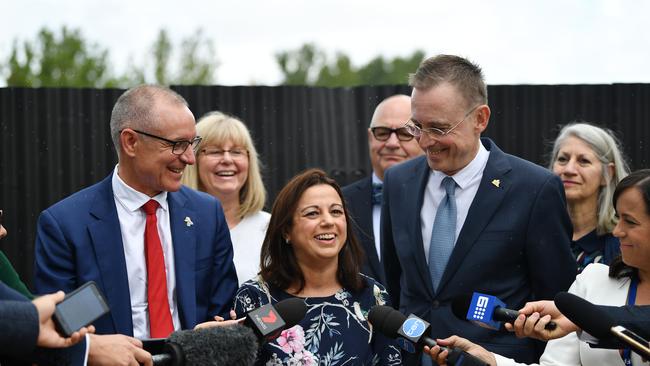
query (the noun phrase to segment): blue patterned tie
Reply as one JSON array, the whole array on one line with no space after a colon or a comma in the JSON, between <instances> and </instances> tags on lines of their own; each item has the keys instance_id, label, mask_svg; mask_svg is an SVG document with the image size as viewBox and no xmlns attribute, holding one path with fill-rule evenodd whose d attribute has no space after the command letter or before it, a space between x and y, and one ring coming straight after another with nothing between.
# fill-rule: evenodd
<instances>
[{"instance_id":1,"label":"blue patterned tie","mask_svg":"<svg viewBox=\"0 0 650 366\"><path fill-rule=\"evenodd\" d=\"M437 289L454 246L455 241L457 210L455 196L456 182L450 177L445 177L442 181L442 185L445 189L446 193L438 207L433 226L429 250L429 268L434 290L434 293Z\"/></svg>"},{"instance_id":2,"label":"blue patterned tie","mask_svg":"<svg viewBox=\"0 0 650 366\"><path fill-rule=\"evenodd\" d=\"M382 201L382 199L383 183L372 183L372 204L375 205L381 205Z\"/></svg>"}]
</instances>

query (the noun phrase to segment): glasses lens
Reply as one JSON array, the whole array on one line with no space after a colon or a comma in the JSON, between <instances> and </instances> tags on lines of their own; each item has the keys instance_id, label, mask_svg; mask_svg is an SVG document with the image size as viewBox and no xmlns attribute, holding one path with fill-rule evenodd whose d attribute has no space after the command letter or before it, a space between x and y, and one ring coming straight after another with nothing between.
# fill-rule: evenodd
<instances>
[{"instance_id":1,"label":"glasses lens","mask_svg":"<svg viewBox=\"0 0 650 366\"><path fill-rule=\"evenodd\" d=\"M404 127L409 134L414 137L419 137L421 133L421 131L413 122L409 122Z\"/></svg>"},{"instance_id":2,"label":"glasses lens","mask_svg":"<svg viewBox=\"0 0 650 366\"><path fill-rule=\"evenodd\" d=\"M177 155L182 155L188 147L190 144L190 142L188 141L178 141L176 142L175 143L172 152Z\"/></svg>"},{"instance_id":3,"label":"glasses lens","mask_svg":"<svg viewBox=\"0 0 650 366\"><path fill-rule=\"evenodd\" d=\"M408 141L412 139L413 139L414 136L404 127L397 129L396 132L397 136L400 141Z\"/></svg>"},{"instance_id":4,"label":"glasses lens","mask_svg":"<svg viewBox=\"0 0 650 366\"><path fill-rule=\"evenodd\" d=\"M195 153L196 153L199 145L202 140L202 138L197 136L194 140L193 139L191 144L194 152Z\"/></svg>"},{"instance_id":5,"label":"glasses lens","mask_svg":"<svg viewBox=\"0 0 650 366\"><path fill-rule=\"evenodd\" d=\"M391 133L391 129L384 127L373 127L372 130L374 136L377 140L381 141L385 141L389 139Z\"/></svg>"}]
</instances>

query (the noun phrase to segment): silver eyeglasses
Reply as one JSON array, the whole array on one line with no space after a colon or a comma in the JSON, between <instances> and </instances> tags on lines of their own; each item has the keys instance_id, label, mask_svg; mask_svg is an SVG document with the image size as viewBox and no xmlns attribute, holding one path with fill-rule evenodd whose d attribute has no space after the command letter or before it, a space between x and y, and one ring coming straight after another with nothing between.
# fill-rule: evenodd
<instances>
[{"instance_id":1,"label":"silver eyeglasses","mask_svg":"<svg viewBox=\"0 0 650 366\"><path fill-rule=\"evenodd\" d=\"M423 133L426 133L428 136L443 137L450 133L457 127L474 111L483 104L479 104L470 109L463 117L461 120L451 127L446 129L442 129L433 127L427 128L423 128L420 123L413 120L414 119L409 119L404 126L408 132L412 135L417 139L421 137Z\"/></svg>"},{"instance_id":2,"label":"silver eyeglasses","mask_svg":"<svg viewBox=\"0 0 650 366\"><path fill-rule=\"evenodd\" d=\"M198 146L202 139L200 136L196 136L193 140L171 140L158 136L138 130L132 129L135 132L139 134L166 142L172 149L172 153L176 155L182 155L186 151L189 146L191 146L195 154Z\"/></svg>"}]
</instances>

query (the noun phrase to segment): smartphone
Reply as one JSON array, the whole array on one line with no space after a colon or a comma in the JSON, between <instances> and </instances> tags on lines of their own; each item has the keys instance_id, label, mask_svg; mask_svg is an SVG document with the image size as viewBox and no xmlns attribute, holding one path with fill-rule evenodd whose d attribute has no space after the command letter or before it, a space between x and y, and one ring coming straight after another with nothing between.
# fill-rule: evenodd
<instances>
[{"instance_id":1,"label":"smartphone","mask_svg":"<svg viewBox=\"0 0 650 366\"><path fill-rule=\"evenodd\" d=\"M73 333L81 328L89 325L97 319L110 311L110 309L105 300L104 297L93 281L90 281L66 295L63 301L56 305L56 309L53 317L59 331L63 334L68 337Z\"/></svg>"},{"instance_id":2,"label":"smartphone","mask_svg":"<svg viewBox=\"0 0 650 366\"><path fill-rule=\"evenodd\" d=\"M648 341L637 334L626 328L622 326L615 326L611 328L611 332L620 340L626 344L629 345L632 350L647 359L650 359L650 345Z\"/></svg>"}]
</instances>

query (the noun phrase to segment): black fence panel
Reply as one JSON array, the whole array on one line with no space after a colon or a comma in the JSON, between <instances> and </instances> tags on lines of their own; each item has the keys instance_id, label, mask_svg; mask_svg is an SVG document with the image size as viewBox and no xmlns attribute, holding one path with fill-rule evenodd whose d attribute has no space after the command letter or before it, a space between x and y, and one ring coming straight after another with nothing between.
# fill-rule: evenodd
<instances>
[{"instance_id":1,"label":"black fence panel","mask_svg":"<svg viewBox=\"0 0 650 366\"><path fill-rule=\"evenodd\" d=\"M97 182L110 173L116 162L108 125L113 104L123 90L116 89L0 88L0 206L5 212L4 224L10 233L0 245L27 283L31 285L36 219L42 210L73 192ZM384 98L397 93L410 94L408 86L381 86L348 88L268 87L178 86L173 88L187 99L197 119L208 111L217 110L237 116L249 126L264 165L263 176L269 193L268 208L277 193L290 177L308 167L319 167L328 172L343 185L368 175L371 171L368 157L367 128L375 106ZM557 133L558 126L574 120L588 121L613 129L622 141L633 168L647 167L650 108L650 84L616 84L612 85L579 85L489 86L489 96L492 115L485 135L493 138L504 151L544 165L549 145Z\"/></svg>"}]
</instances>

